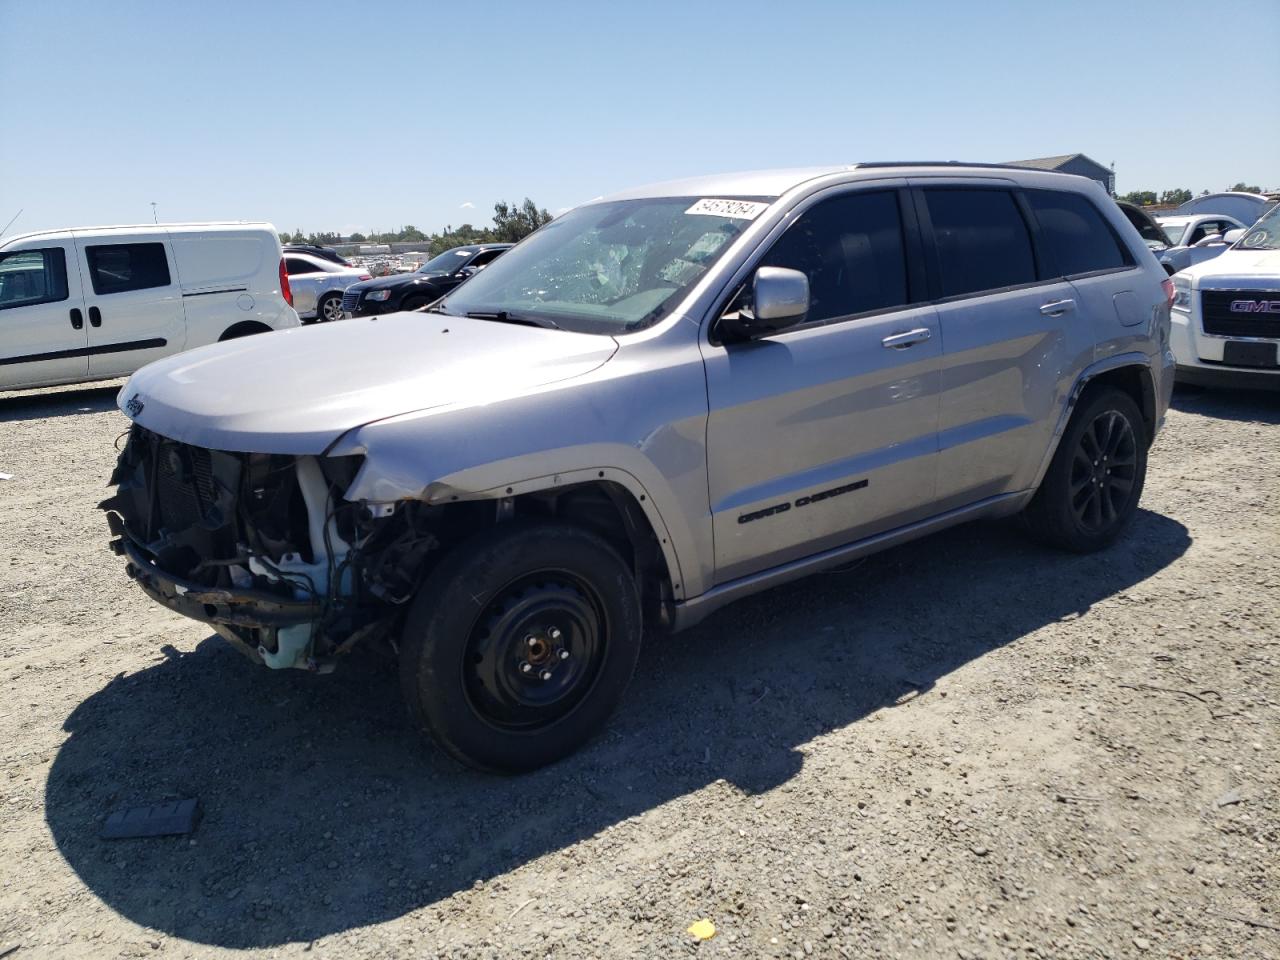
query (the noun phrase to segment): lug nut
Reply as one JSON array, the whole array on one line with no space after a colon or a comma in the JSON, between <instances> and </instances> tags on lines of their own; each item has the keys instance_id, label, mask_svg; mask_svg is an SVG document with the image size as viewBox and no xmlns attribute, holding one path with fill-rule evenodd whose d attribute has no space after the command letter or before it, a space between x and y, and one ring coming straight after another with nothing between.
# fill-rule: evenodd
<instances>
[{"instance_id":1,"label":"lug nut","mask_svg":"<svg viewBox=\"0 0 1280 960\"><path fill-rule=\"evenodd\" d=\"M549 637L553 640L559 640L561 637L561 631L556 627L552 627L548 632Z\"/></svg>"},{"instance_id":2,"label":"lug nut","mask_svg":"<svg viewBox=\"0 0 1280 960\"><path fill-rule=\"evenodd\" d=\"M533 668L531 664L527 661L521 663L519 668L521 672L526 674L531 672Z\"/></svg>"},{"instance_id":3,"label":"lug nut","mask_svg":"<svg viewBox=\"0 0 1280 960\"><path fill-rule=\"evenodd\" d=\"M559 653L559 659L563 661L569 659L569 651L562 649Z\"/></svg>"},{"instance_id":4,"label":"lug nut","mask_svg":"<svg viewBox=\"0 0 1280 960\"><path fill-rule=\"evenodd\" d=\"M532 647L536 646L538 642L537 636L532 635L527 635L525 639L526 646Z\"/></svg>"},{"instance_id":5,"label":"lug nut","mask_svg":"<svg viewBox=\"0 0 1280 960\"><path fill-rule=\"evenodd\" d=\"M550 680L552 676L551 672L548 670L544 670L540 675L540 679L544 681Z\"/></svg>"}]
</instances>

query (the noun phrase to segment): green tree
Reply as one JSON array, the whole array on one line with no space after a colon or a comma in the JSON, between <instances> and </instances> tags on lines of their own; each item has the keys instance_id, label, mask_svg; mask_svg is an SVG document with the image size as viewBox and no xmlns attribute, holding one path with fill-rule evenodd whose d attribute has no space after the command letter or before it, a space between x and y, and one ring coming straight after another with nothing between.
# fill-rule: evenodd
<instances>
[{"instance_id":1,"label":"green tree","mask_svg":"<svg viewBox=\"0 0 1280 960\"><path fill-rule=\"evenodd\" d=\"M357 243L364 242L366 239L365 235L359 232L353 232L348 239L350 243Z\"/></svg>"},{"instance_id":2,"label":"green tree","mask_svg":"<svg viewBox=\"0 0 1280 960\"><path fill-rule=\"evenodd\" d=\"M533 201L526 197L520 206L501 201L494 204L494 240L501 242L516 242L550 221L553 217L544 209L539 209Z\"/></svg>"},{"instance_id":3,"label":"green tree","mask_svg":"<svg viewBox=\"0 0 1280 960\"><path fill-rule=\"evenodd\" d=\"M291 234L287 231L282 231L279 235L280 242L283 244L288 244L293 242Z\"/></svg>"},{"instance_id":4,"label":"green tree","mask_svg":"<svg viewBox=\"0 0 1280 960\"><path fill-rule=\"evenodd\" d=\"M1229 191L1238 192L1245 192L1258 194L1262 192L1261 187L1254 185L1247 185L1243 182L1239 182L1228 188Z\"/></svg>"},{"instance_id":5,"label":"green tree","mask_svg":"<svg viewBox=\"0 0 1280 960\"><path fill-rule=\"evenodd\" d=\"M1153 191L1134 191L1116 198L1136 205L1143 206L1148 206L1157 203L1157 194Z\"/></svg>"},{"instance_id":6,"label":"green tree","mask_svg":"<svg viewBox=\"0 0 1280 960\"><path fill-rule=\"evenodd\" d=\"M1177 205L1186 202L1192 199L1193 195L1189 189L1177 188L1162 192L1159 203Z\"/></svg>"}]
</instances>

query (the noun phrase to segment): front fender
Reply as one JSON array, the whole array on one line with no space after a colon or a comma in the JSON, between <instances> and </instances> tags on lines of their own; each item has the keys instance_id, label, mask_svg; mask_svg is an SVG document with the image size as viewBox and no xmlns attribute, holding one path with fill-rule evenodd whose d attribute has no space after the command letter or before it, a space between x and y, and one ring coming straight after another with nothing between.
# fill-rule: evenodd
<instances>
[{"instance_id":1,"label":"front fender","mask_svg":"<svg viewBox=\"0 0 1280 960\"><path fill-rule=\"evenodd\" d=\"M480 405L440 408L360 426L336 441L326 453L331 456L362 454L366 459L346 494L347 500L386 503L412 499L438 505L468 500L505 498L587 482L613 481L629 491L646 516L666 559L676 600L697 595L711 583L713 556L705 447L706 395L700 356L694 351L654 363L647 358L618 357L593 374L549 386L527 395Z\"/></svg>"}]
</instances>

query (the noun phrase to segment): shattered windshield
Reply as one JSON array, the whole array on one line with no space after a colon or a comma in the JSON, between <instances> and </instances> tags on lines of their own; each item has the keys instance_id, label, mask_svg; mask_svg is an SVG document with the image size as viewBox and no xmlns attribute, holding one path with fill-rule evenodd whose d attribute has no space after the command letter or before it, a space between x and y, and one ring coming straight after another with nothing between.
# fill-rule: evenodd
<instances>
[{"instance_id":1,"label":"shattered windshield","mask_svg":"<svg viewBox=\"0 0 1280 960\"><path fill-rule=\"evenodd\" d=\"M1234 249L1259 250L1275 250L1280 249L1280 204L1278 204L1245 231L1244 236L1234 245Z\"/></svg>"},{"instance_id":2,"label":"shattered windshield","mask_svg":"<svg viewBox=\"0 0 1280 960\"><path fill-rule=\"evenodd\" d=\"M616 334L639 329L661 319L753 220L769 206L767 199L652 198L583 205L550 222L478 274L441 304L445 312L457 315L475 315L591 333Z\"/></svg>"}]
</instances>

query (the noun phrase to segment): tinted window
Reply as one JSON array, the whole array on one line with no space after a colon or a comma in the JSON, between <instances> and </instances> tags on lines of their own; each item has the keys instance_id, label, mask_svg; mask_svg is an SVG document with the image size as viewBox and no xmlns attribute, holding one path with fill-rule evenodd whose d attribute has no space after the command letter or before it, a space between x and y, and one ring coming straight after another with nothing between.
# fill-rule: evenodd
<instances>
[{"instance_id":1,"label":"tinted window","mask_svg":"<svg viewBox=\"0 0 1280 960\"><path fill-rule=\"evenodd\" d=\"M101 295L168 286L170 277L164 246L160 243L140 243L87 246L85 251L94 292Z\"/></svg>"},{"instance_id":2,"label":"tinted window","mask_svg":"<svg viewBox=\"0 0 1280 960\"><path fill-rule=\"evenodd\" d=\"M4 309L65 300L68 296L64 251L60 248L16 251L0 255L0 309Z\"/></svg>"},{"instance_id":3,"label":"tinted window","mask_svg":"<svg viewBox=\"0 0 1280 960\"><path fill-rule=\"evenodd\" d=\"M896 194L892 192L854 193L823 201L803 214L782 236L760 264L804 271L809 276L811 304L809 320L819 321L908 304L909 298L901 217Z\"/></svg>"},{"instance_id":4,"label":"tinted window","mask_svg":"<svg viewBox=\"0 0 1280 960\"><path fill-rule=\"evenodd\" d=\"M321 271L320 267L306 260L295 257L286 257L286 270L288 275L294 275L312 273Z\"/></svg>"},{"instance_id":5,"label":"tinted window","mask_svg":"<svg viewBox=\"0 0 1280 960\"><path fill-rule=\"evenodd\" d=\"M1042 190L1031 190L1026 193L1037 220L1056 275L1069 276L1133 265L1132 259L1094 204L1081 194Z\"/></svg>"},{"instance_id":6,"label":"tinted window","mask_svg":"<svg viewBox=\"0 0 1280 960\"><path fill-rule=\"evenodd\" d=\"M949 297L1029 283L1036 281L1036 270L1029 231L1012 194L1001 190L930 189L925 194L938 255L942 297Z\"/></svg>"},{"instance_id":7,"label":"tinted window","mask_svg":"<svg viewBox=\"0 0 1280 960\"><path fill-rule=\"evenodd\" d=\"M468 266L479 268L484 266L506 251L501 250L488 251L481 253L469 262Z\"/></svg>"}]
</instances>

